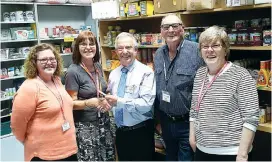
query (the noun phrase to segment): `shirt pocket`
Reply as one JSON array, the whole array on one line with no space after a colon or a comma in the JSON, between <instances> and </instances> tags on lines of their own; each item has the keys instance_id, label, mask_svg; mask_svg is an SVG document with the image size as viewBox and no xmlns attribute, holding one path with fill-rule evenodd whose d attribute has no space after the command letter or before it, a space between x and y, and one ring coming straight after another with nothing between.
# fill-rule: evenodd
<instances>
[{"instance_id":1,"label":"shirt pocket","mask_svg":"<svg viewBox=\"0 0 272 162\"><path fill-rule=\"evenodd\" d=\"M180 68L176 70L176 74L174 79L174 83L175 87L179 90L186 91L190 90L191 92L193 84L193 83L195 72L195 71L182 68Z\"/></svg>"},{"instance_id":2,"label":"shirt pocket","mask_svg":"<svg viewBox=\"0 0 272 162\"><path fill-rule=\"evenodd\" d=\"M165 76L162 76L163 72L162 74L162 69L158 68L160 69L157 69L155 70L156 84L157 89L162 86L161 83L164 78L163 77Z\"/></svg>"}]
</instances>

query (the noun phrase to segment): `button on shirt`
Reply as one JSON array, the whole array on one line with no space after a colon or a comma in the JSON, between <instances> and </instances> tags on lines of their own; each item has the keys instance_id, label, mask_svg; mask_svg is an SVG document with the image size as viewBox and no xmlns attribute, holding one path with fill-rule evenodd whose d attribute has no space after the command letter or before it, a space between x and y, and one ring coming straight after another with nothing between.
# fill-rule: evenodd
<instances>
[{"instance_id":1,"label":"button on shirt","mask_svg":"<svg viewBox=\"0 0 272 162\"><path fill-rule=\"evenodd\" d=\"M169 50L167 45L160 47L156 52L154 61L156 81L156 101L155 105L161 110L167 114L172 115L183 115L189 113L191 102L193 85L194 77L198 68L204 64L203 60L200 56L198 45L197 43L185 40L180 43L177 49L177 53L175 58L171 61L169 58ZM162 100L162 90L167 91L170 95L170 103L166 102Z\"/></svg>"},{"instance_id":2,"label":"button on shirt","mask_svg":"<svg viewBox=\"0 0 272 162\"><path fill-rule=\"evenodd\" d=\"M124 97L118 97L117 104L112 110L115 117L115 108L120 109L119 108L123 109L123 126L133 126L139 123L153 118L153 104L155 99L156 91L156 87L154 75L152 69L136 60L131 65L127 67L129 71L128 71L127 75L125 92ZM112 71L109 77L109 81L108 88L110 90L111 94L117 96L117 92L120 79L122 73L121 70L124 66L122 65Z\"/></svg>"}]
</instances>

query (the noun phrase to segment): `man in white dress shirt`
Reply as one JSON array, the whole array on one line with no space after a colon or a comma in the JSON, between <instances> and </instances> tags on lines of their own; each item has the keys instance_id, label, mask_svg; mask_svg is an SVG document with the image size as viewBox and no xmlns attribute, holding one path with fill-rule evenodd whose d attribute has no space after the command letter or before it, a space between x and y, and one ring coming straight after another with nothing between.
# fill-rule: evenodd
<instances>
[{"instance_id":1,"label":"man in white dress shirt","mask_svg":"<svg viewBox=\"0 0 272 162\"><path fill-rule=\"evenodd\" d=\"M112 95L106 95L105 97L113 107L112 109L117 127L116 134L116 144L119 161L148 161L153 160L154 150L155 152L154 143L154 132L153 109L153 104L156 94L154 74L152 69L135 59L137 55L137 47L138 45L136 39L130 33L123 32L118 35L115 42L115 48L121 65L115 69L110 74L108 88Z\"/></svg>"}]
</instances>

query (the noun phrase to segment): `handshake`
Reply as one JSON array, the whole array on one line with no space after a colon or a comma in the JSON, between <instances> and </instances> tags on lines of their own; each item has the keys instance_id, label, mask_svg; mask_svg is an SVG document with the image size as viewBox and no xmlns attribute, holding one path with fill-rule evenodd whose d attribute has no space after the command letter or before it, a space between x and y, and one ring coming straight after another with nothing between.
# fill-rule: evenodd
<instances>
[{"instance_id":1,"label":"handshake","mask_svg":"<svg viewBox=\"0 0 272 162\"><path fill-rule=\"evenodd\" d=\"M107 112L111 110L113 106L115 106L117 103L118 97L113 95L102 93L104 92L99 91L100 94L104 96L104 98L96 98L96 100L94 100L94 98L87 100L85 104L87 105L85 106L92 105L92 104L88 102L94 102L94 107L95 107L100 111L104 113L105 112Z\"/></svg>"}]
</instances>

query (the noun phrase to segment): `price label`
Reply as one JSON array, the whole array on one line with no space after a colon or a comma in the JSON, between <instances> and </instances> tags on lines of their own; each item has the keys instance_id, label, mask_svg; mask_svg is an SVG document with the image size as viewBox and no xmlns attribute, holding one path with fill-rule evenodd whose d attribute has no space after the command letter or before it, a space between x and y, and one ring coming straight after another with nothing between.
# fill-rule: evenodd
<instances>
[{"instance_id":1,"label":"price label","mask_svg":"<svg viewBox=\"0 0 272 162\"><path fill-rule=\"evenodd\" d=\"M73 42L74 41L74 37L64 37L64 42Z\"/></svg>"}]
</instances>

